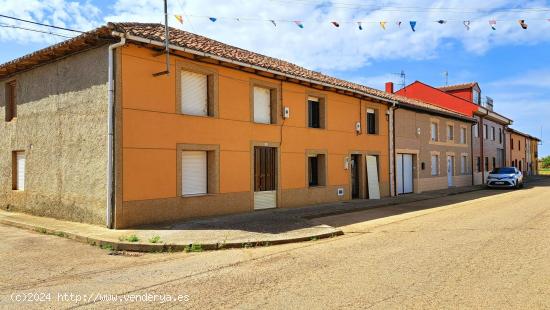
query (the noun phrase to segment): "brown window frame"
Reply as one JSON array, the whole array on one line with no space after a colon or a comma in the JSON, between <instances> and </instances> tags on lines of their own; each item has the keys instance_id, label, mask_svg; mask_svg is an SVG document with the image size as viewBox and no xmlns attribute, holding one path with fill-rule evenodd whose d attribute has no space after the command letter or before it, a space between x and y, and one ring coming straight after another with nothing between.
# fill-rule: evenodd
<instances>
[{"instance_id":1,"label":"brown window frame","mask_svg":"<svg viewBox=\"0 0 550 310\"><path fill-rule=\"evenodd\" d=\"M197 197L219 193L220 183L220 146L213 144L176 144L176 156L177 182L176 187L178 196L183 198L190 197ZM207 151L207 193L200 195L183 195L182 190L182 151Z\"/></svg>"},{"instance_id":2,"label":"brown window frame","mask_svg":"<svg viewBox=\"0 0 550 310\"><path fill-rule=\"evenodd\" d=\"M16 80L12 80L5 83L5 121L10 122L17 118L17 84Z\"/></svg>"},{"instance_id":3,"label":"brown window frame","mask_svg":"<svg viewBox=\"0 0 550 310\"><path fill-rule=\"evenodd\" d=\"M249 93L250 121L255 124L271 125L275 125L280 124L281 120L281 93L282 89L280 83L269 81L257 79L250 79L249 88L250 88ZM270 90L270 123L268 124L261 123L255 122L254 115L254 87L258 87L268 89Z\"/></svg>"},{"instance_id":4,"label":"brown window frame","mask_svg":"<svg viewBox=\"0 0 550 310\"><path fill-rule=\"evenodd\" d=\"M183 115L201 117L218 117L219 105L219 74L217 70L209 67L184 61L176 61L176 113ZM181 77L182 71L186 71L206 75L207 77L207 115L202 116L200 115L191 115L182 112L181 105L182 96Z\"/></svg>"},{"instance_id":5,"label":"brown window frame","mask_svg":"<svg viewBox=\"0 0 550 310\"><path fill-rule=\"evenodd\" d=\"M379 117L380 113L378 108L368 107L367 107L365 112L366 116L366 133L370 135L379 135L379 122L380 124ZM369 120L369 114L374 115L374 132L371 132L371 128ZM373 113L369 113L368 110L372 110L375 112Z\"/></svg>"},{"instance_id":6,"label":"brown window frame","mask_svg":"<svg viewBox=\"0 0 550 310\"><path fill-rule=\"evenodd\" d=\"M311 150L306 151L306 184L308 188L323 187L328 184L327 178L328 164L327 151ZM317 161L316 170L316 184L311 184L311 175L310 160L311 156L317 158L316 163Z\"/></svg>"}]
</instances>

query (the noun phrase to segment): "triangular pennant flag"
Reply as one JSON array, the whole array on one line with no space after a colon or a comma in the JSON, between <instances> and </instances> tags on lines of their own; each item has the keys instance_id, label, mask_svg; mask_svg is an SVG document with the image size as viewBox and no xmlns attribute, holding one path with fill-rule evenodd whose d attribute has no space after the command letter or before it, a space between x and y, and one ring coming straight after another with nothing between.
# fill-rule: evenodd
<instances>
[{"instance_id":1,"label":"triangular pennant flag","mask_svg":"<svg viewBox=\"0 0 550 310\"><path fill-rule=\"evenodd\" d=\"M270 21L276 28L277 25L275 21L276 20L270 20Z\"/></svg>"},{"instance_id":2,"label":"triangular pennant flag","mask_svg":"<svg viewBox=\"0 0 550 310\"><path fill-rule=\"evenodd\" d=\"M416 24L418 22L414 21L410 21L410 25L413 32L417 31L415 30Z\"/></svg>"},{"instance_id":3,"label":"triangular pennant flag","mask_svg":"<svg viewBox=\"0 0 550 310\"><path fill-rule=\"evenodd\" d=\"M490 27L491 25L492 30L496 30L496 25L497 21L495 20L490 20L489 23Z\"/></svg>"},{"instance_id":4,"label":"triangular pennant flag","mask_svg":"<svg viewBox=\"0 0 550 310\"><path fill-rule=\"evenodd\" d=\"M209 20L213 22L216 22L217 20L217 18L211 17L209 17Z\"/></svg>"},{"instance_id":5,"label":"triangular pennant flag","mask_svg":"<svg viewBox=\"0 0 550 310\"><path fill-rule=\"evenodd\" d=\"M235 18L236 23L237 22L240 22L240 18Z\"/></svg>"},{"instance_id":6,"label":"triangular pennant flag","mask_svg":"<svg viewBox=\"0 0 550 310\"><path fill-rule=\"evenodd\" d=\"M396 23L399 28L401 27L402 22L401 21L397 21Z\"/></svg>"},{"instance_id":7,"label":"triangular pennant flag","mask_svg":"<svg viewBox=\"0 0 550 310\"><path fill-rule=\"evenodd\" d=\"M469 20L467 21L463 21L463 23L465 27L468 31L470 30L470 26L471 22Z\"/></svg>"},{"instance_id":8,"label":"triangular pennant flag","mask_svg":"<svg viewBox=\"0 0 550 310\"><path fill-rule=\"evenodd\" d=\"M331 24L338 28L339 26L340 28L340 24L338 22L332 21Z\"/></svg>"},{"instance_id":9,"label":"triangular pennant flag","mask_svg":"<svg viewBox=\"0 0 550 310\"><path fill-rule=\"evenodd\" d=\"M523 30L524 28L524 30L528 28L528 26L525 22L525 20L518 20L518 22L522 28Z\"/></svg>"},{"instance_id":10,"label":"triangular pennant flag","mask_svg":"<svg viewBox=\"0 0 550 310\"><path fill-rule=\"evenodd\" d=\"M183 16L179 15L174 15L174 16L179 23L182 24L183 24Z\"/></svg>"},{"instance_id":11,"label":"triangular pennant flag","mask_svg":"<svg viewBox=\"0 0 550 310\"><path fill-rule=\"evenodd\" d=\"M381 20L380 25L383 30L386 30L386 26L387 22L386 21L382 21Z\"/></svg>"},{"instance_id":12,"label":"triangular pennant flag","mask_svg":"<svg viewBox=\"0 0 550 310\"><path fill-rule=\"evenodd\" d=\"M445 24L448 22L445 20L438 20L437 22L440 24Z\"/></svg>"},{"instance_id":13,"label":"triangular pennant flag","mask_svg":"<svg viewBox=\"0 0 550 310\"><path fill-rule=\"evenodd\" d=\"M303 29L304 27L303 23L300 21L294 21L294 22L298 27Z\"/></svg>"},{"instance_id":14,"label":"triangular pennant flag","mask_svg":"<svg viewBox=\"0 0 550 310\"><path fill-rule=\"evenodd\" d=\"M357 22L358 26L359 31L360 30L363 30L362 23L361 22Z\"/></svg>"}]
</instances>

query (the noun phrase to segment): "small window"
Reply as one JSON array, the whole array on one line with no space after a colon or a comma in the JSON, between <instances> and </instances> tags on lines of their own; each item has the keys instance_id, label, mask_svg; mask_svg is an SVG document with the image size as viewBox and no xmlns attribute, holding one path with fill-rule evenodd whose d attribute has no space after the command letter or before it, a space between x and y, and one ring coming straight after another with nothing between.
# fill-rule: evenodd
<instances>
[{"instance_id":1,"label":"small window","mask_svg":"<svg viewBox=\"0 0 550 310\"><path fill-rule=\"evenodd\" d=\"M438 141L438 124L436 123L431 123L431 140L434 141Z\"/></svg>"},{"instance_id":2,"label":"small window","mask_svg":"<svg viewBox=\"0 0 550 310\"><path fill-rule=\"evenodd\" d=\"M439 173L439 166L438 168L439 162L439 156L437 155L432 155L431 158L431 175L434 176L438 175Z\"/></svg>"},{"instance_id":3,"label":"small window","mask_svg":"<svg viewBox=\"0 0 550 310\"><path fill-rule=\"evenodd\" d=\"M510 144L512 151L514 148L514 141L511 137L511 144Z\"/></svg>"},{"instance_id":4,"label":"small window","mask_svg":"<svg viewBox=\"0 0 550 310\"><path fill-rule=\"evenodd\" d=\"M499 128L499 144L502 144L503 141L502 128Z\"/></svg>"},{"instance_id":5,"label":"small window","mask_svg":"<svg viewBox=\"0 0 550 310\"><path fill-rule=\"evenodd\" d=\"M209 79L208 75L189 71L182 70L181 73L181 113L183 114L201 116L207 116L212 115L212 109L209 108L211 100L209 94Z\"/></svg>"},{"instance_id":6,"label":"small window","mask_svg":"<svg viewBox=\"0 0 550 310\"><path fill-rule=\"evenodd\" d=\"M375 110L373 109L367 109L367 133L370 134L377 134L377 114Z\"/></svg>"},{"instance_id":7,"label":"small window","mask_svg":"<svg viewBox=\"0 0 550 310\"><path fill-rule=\"evenodd\" d=\"M182 174L182 196L199 195L203 195L208 193L208 168L207 151L183 151L181 160Z\"/></svg>"},{"instance_id":8,"label":"small window","mask_svg":"<svg viewBox=\"0 0 550 310\"><path fill-rule=\"evenodd\" d=\"M308 96L308 128L324 128L324 100L318 97L314 97Z\"/></svg>"},{"instance_id":9,"label":"small window","mask_svg":"<svg viewBox=\"0 0 550 310\"><path fill-rule=\"evenodd\" d=\"M12 153L12 189L22 191L25 189L25 175L26 159L24 151L17 151Z\"/></svg>"},{"instance_id":10,"label":"small window","mask_svg":"<svg viewBox=\"0 0 550 310\"><path fill-rule=\"evenodd\" d=\"M253 120L255 123L270 124L274 124L277 122L276 111L277 90L273 88L264 87L260 86L253 86Z\"/></svg>"},{"instance_id":11,"label":"small window","mask_svg":"<svg viewBox=\"0 0 550 310\"><path fill-rule=\"evenodd\" d=\"M484 129L483 135L485 139L489 139L488 125L484 125L483 129Z\"/></svg>"},{"instance_id":12,"label":"small window","mask_svg":"<svg viewBox=\"0 0 550 310\"><path fill-rule=\"evenodd\" d=\"M492 167L493 169L497 168L496 165L496 158L494 157L492 157Z\"/></svg>"},{"instance_id":13,"label":"small window","mask_svg":"<svg viewBox=\"0 0 550 310\"><path fill-rule=\"evenodd\" d=\"M485 167L485 171L489 171L489 157L485 157L485 163L484 161Z\"/></svg>"},{"instance_id":14,"label":"small window","mask_svg":"<svg viewBox=\"0 0 550 310\"><path fill-rule=\"evenodd\" d=\"M16 83L15 81L11 81L5 84L5 121L8 122L12 121L13 119L17 117L17 110Z\"/></svg>"},{"instance_id":15,"label":"small window","mask_svg":"<svg viewBox=\"0 0 550 310\"><path fill-rule=\"evenodd\" d=\"M454 140L454 126L452 125L448 125L447 128L447 140L450 141L450 140Z\"/></svg>"},{"instance_id":16,"label":"small window","mask_svg":"<svg viewBox=\"0 0 550 310\"><path fill-rule=\"evenodd\" d=\"M468 170L467 167L467 156L463 155L461 158L461 174L466 174Z\"/></svg>"},{"instance_id":17,"label":"small window","mask_svg":"<svg viewBox=\"0 0 550 310\"><path fill-rule=\"evenodd\" d=\"M325 186L325 154L315 154L313 155L308 155L308 184L310 187L321 186Z\"/></svg>"},{"instance_id":18,"label":"small window","mask_svg":"<svg viewBox=\"0 0 550 310\"><path fill-rule=\"evenodd\" d=\"M492 127L491 128L492 136L492 140L495 141L496 141L496 130L494 126Z\"/></svg>"},{"instance_id":19,"label":"small window","mask_svg":"<svg viewBox=\"0 0 550 310\"><path fill-rule=\"evenodd\" d=\"M466 144L466 128L461 128L460 131L460 143L462 144Z\"/></svg>"},{"instance_id":20,"label":"small window","mask_svg":"<svg viewBox=\"0 0 550 310\"><path fill-rule=\"evenodd\" d=\"M477 172L481 172L481 159L482 158L478 157L476 159L476 170Z\"/></svg>"},{"instance_id":21,"label":"small window","mask_svg":"<svg viewBox=\"0 0 550 310\"><path fill-rule=\"evenodd\" d=\"M522 141L518 140L518 150L521 150L521 142Z\"/></svg>"},{"instance_id":22,"label":"small window","mask_svg":"<svg viewBox=\"0 0 550 310\"><path fill-rule=\"evenodd\" d=\"M479 137L479 125L477 123L473 126L472 130L473 130L474 137L477 138Z\"/></svg>"}]
</instances>

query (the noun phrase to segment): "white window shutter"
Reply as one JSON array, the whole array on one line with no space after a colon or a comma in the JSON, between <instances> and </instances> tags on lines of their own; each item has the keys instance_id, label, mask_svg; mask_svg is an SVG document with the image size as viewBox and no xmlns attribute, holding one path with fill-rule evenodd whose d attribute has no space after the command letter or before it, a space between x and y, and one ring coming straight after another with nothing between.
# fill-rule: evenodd
<instances>
[{"instance_id":1,"label":"white window shutter","mask_svg":"<svg viewBox=\"0 0 550 310\"><path fill-rule=\"evenodd\" d=\"M181 160L182 172L182 195L192 195L207 194L207 151L183 151Z\"/></svg>"},{"instance_id":2,"label":"white window shutter","mask_svg":"<svg viewBox=\"0 0 550 310\"><path fill-rule=\"evenodd\" d=\"M431 174L433 175L437 175L438 173L438 156L436 155L432 155L431 160Z\"/></svg>"},{"instance_id":3,"label":"white window shutter","mask_svg":"<svg viewBox=\"0 0 550 310\"><path fill-rule=\"evenodd\" d=\"M208 116L208 80L207 75L186 71L181 71L181 113L185 114L203 116Z\"/></svg>"},{"instance_id":4,"label":"white window shutter","mask_svg":"<svg viewBox=\"0 0 550 310\"><path fill-rule=\"evenodd\" d=\"M271 98L270 89L259 87L254 87L254 122L259 123L271 124L271 109L270 104Z\"/></svg>"},{"instance_id":5,"label":"white window shutter","mask_svg":"<svg viewBox=\"0 0 550 310\"><path fill-rule=\"evenodd\" d=\"M19 190L24 190L25 188L25 170L26 160L25 155L23 152L19 152L16 154L17 172L16 170L17 175L16 184L16 189Z\"/></svg>"}]
</instances>

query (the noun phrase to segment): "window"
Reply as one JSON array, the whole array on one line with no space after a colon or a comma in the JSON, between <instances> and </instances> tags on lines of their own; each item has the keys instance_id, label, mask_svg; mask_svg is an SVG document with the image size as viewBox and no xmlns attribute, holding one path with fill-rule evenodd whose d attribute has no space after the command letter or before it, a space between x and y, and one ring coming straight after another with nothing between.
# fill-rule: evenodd
<instances>
[{"instance_id":1,"label":"window","mask_svg":"<svg viewBox=\"0 0 550 310\"><path fill-rule=\"evenodd\" d=\"M207 164L207 151L182 151L182 196L191 195L199 195L208 193L207 186L207 177L208 173Z\"/></svg>"},{"instance_id":2,"label":"window","mask_svg":"<svg viewBox=\"0 0 550 310\"><path fill-rule=\"evenodd\" d=\"M478 157L476 159L476 170L477 172L481 172L481 159L482 158Z\"/></svg>"},{"instance_id":3,"label":"window","mask_svg":"<svg viewBox=\"0 0 550 310\"><path fill-rule=\"evenodd\" d=\"M462 144L466 144L466 128L461 128L460 131L460 143Z\"/></svg>"},{"instance_id":4,"label":"window","mask_svg":"<svg viewBox=\"0 0 550 310\"><path fill-rule=\"evenodd\" d=\"M325 154L309 154L308 157L308 183L310 187L320 186L324 186L326 178L325 177Z\"/></svg>"},{"instance_id":5,"label":"window","mask_svg":"<svg viewBox=\"0 0 550 310\"><path fill-rule=\"evenodd\" d=\"M499 144L502 144L503 141L502 128L499 128Z\"/></svg>"},{"instance_id":6,"label":"window","mask_svg":"<svg viewBox=\"0 0 550 310\"><path fill-rule=\"evenodd\" d=\"M483 135L485 139L489 139L488 125L484 125L483 129L484 129Z\"/></svg>"},{"instance_id":7,"label":"window","mask_svg":"<svg viewBox=\"0 0 550 310\"><path fill-rule=\"evenodd\" d=\"M367 133L370 134L377 134L377 120L376 122L377 116L376 118L377 114L376 111L373 109L367 109Z\"/></svg>"},{"instance_id":8,"label":"window","mask_svg":"<svg viewBox=\"0 0 550 310\"><path fill-rule=\"evenodd\" d=\"M496 158L494 157L492 157L492 168L495 169L496 167Z\"/></svg>"},{"instance_id":9,"label":"window","mask_svg":"<svg viewBox=\"0 0 550 310\"><path fill-rule=\"evenodd\" d=\"M308 96L307 99L308 121L308 128L326 128L325 119L325 98L320 96Z\"/></svg>"},{"instance_id":10,"label":"window","mask_svg":"<svg viewBox=\"0 0 550 310\"><path fill-rule=\"evenodd\" d=\"M489 171L489 158L487 157L485 157L485 162L484 160L485 167L485 171Z\"/></svg>"},{"instance_id":11,"label":"window","mask_svg":"<svg viewBox=\"0 0 550 310\"><path fill-rule=\"evenodd\" d=\"M26 159L24 151L16 151L12 153L12 190L18 190L23 191L25 188L25 173Z\"/></svg>"},{"instance_id":12,"label":"window","mask_svg":"<svg viewBox=\"0 0 550 310\"><path fill-rule=\"evenodd\" d=\"M432 155L431 158L431 175L434 176L438 175L439 173L439 156L437 155Z\"/></svg>"},{"instance_id":13,"label":"window","mask_svg":"<svg viewBox=\"0 0 550 310\"><path fill-rule=\"evenodd\" d=\"M491 127L492 135L492 140L495 141L496 141L496 130L494 126Z\"/></svg>"},{"instance_id":14,"label":"window","mask_svg":"<svg viewBox=\"0 0 550 310\"><path fill-rule=\"evenodd\" d=\"M448 125L447 128L447 138L448 142L450 140L454 140L454 126L452 125Z\"/></svg>"},{"instance_id":15,"label":"window","mask_svg":"<svg viewBox=\"0 0 550 310\"><path fill-rule=\"evenodd\" d=\"M521 142L522 141L518 140L518 150L521 150Z\"/></svg>"},{"instance_id":16,"label":"window","mask_svg":"<svg viewBox=\"0 0 550 310\"><path fill-rule=\"evenodd\" d=\"M467 167L467 156L465 155L464 154L461 158L461 174L466 174L468 170Z\"/></svg>"},{"instance_id":17,"label":"window","mask_svg":"<svg viewBox=\"0 0 550 310\"><path fill-rule=\"evenodd\" d=\"M258 123L271 124L272 120L271 119L271 93L270 89L261 87L254 87L254 122Z\"/></svg>"},{"instance_id":18,"label":"window","mask_svg":"<svg viewBox=\"0 0 550 310\"><path fill-rule=\"evenodd\" d=\"M438 124L436 123L431 123L431 140L434 141L438 141Z\"/></svg>"},{"instance_id":19,"label":"window","mask_svg":"<svg viewBox=\"0 0 550 310\"><path fill-rule=\"evenodd\" d=\"M5 121L8 122L12 121L13 119L17 117L17 111L16 88L16 83L15 81L11 81L5 84Z\"/></svg>"},{"instance_id":20,"label":"window","mask_svg":"<svg viewBox=\"0 0 550 310\"><path fill-rule=\"evenodd\" d=\"M477 138L479 137L479 125L477 123L473 126L472 130L473 130L474 137Z\"/></svg>"},{"instance_id":21,"label":"window","mask_svg":"<svg viewBox=\"0 0 550 310\"><path fill-rule=\"evenodd\" d=\"M478 90L474 89L473 89L472 93L473 99L472 97L473 103L474 103L479 105L480 101L480 92Z\"/></svg>"},{"instance_id":22,"label":"window","mask_svg":"<svg viewBox=\"0 0 550 310\"><path fill-rule=\"evenodd\" d=\"M514 148L514 141L511 137L511 144L510 144L512 151Z\"/></svg>"}]
</instances>

